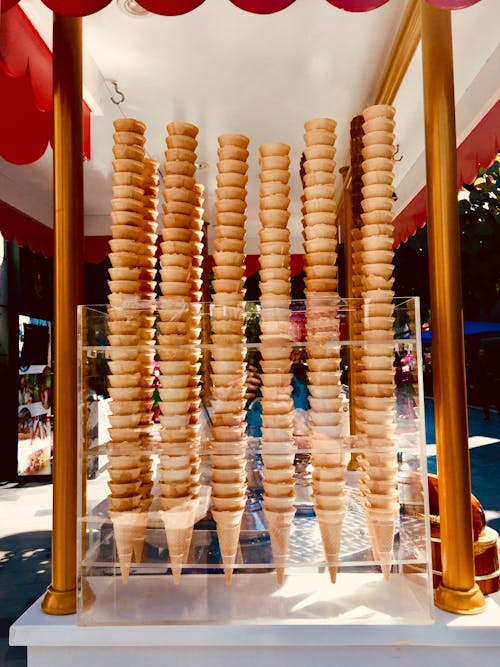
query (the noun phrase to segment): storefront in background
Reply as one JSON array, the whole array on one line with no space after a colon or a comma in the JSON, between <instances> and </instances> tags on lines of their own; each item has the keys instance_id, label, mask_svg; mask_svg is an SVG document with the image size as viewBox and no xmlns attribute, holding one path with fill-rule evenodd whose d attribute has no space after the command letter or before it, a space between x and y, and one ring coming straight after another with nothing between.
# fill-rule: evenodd
<instances>
[{"instance_id":1,"label":"storefront in background","mask_svg":"<svg viewBox=\"0 0 500 667\"><path fill-rule=\"evenodd\" d=\"M53 447L52 426L52 374L51 351L51 323L46 320L20 315L19 320L19 361L17 469L18 476L41 475L50 475L52 471L52 451Z\"/></svg>"}]
</instances>

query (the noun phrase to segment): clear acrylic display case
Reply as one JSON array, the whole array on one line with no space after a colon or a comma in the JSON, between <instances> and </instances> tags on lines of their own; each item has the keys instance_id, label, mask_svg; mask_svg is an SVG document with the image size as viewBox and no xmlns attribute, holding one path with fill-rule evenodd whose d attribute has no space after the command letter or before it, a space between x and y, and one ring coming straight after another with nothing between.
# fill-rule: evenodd
<instances>
[{"instance_id":1,"label":"clear acrylic display case","mask_svg":"<svg viewBox=\"0 0 500 667\"><path fill-rule=\"evenodd\" d=\"M309 416L307 323L304 301L292 301L290 311L293 369L306 394L294 404L293 467L295 517L291 525L286 558L277 565L285 577L278 576L263 504L265 470L261 450L261 398L259 390L246 400L246 499L234 565L230 567L230 582L223 564L211 503L211 413L215 399L211 394L210 362L213 303L201 305L201 343L198 347L201 406L195 413L200 433L198 497L187 554L180 577L173 577L160 497L159 471L161 447L155 376L161 379L162 365L157 363L158 322L165 321L165 301L123 304L127 318L146 316L157 333L147 342L146 369L139 381L151 416L138 452L148 461L150 501L141 516L140 546L123 561L117 551L116 531L121 531L120 524L110 520L110 420L113 413L109 390L113 347L138 346L134 339L117 339L110 335L108 305L79 307L80 419L78 517L78 625L235 624L295 624L299 623L332 624L429 623L433 618L432 573L429 532L419 307L417 299L395 299L393 330L385 337L356 338L353 323L370 312L370 304L362 300L341 300L335 304L339 334L324 344L340 359L340 368L331 382L339 385L340 413L334 444L343 469L345 508L336 563L327 560L312 493L315 462L311 454L316 429ZM360 463L371 445L360 425L359 383L367 377L354 373L362 349L365 362L381 344L392 351L394 377L392 395L386 399L395 441L389 457L393 465L398 507L394 521L392 554L383 558L373 550L369 515L365 512L360 483L363 469ZM261 303L245 303L246 363L258 366L262 344L259 338ZM137 509L129 514L135 531ZM170 303L168 319L177 318ZM138 455L137 442L133 442L131 454ZM336 571L336 581L332 584L331 567Z\"/></svg>"}]
</instances>

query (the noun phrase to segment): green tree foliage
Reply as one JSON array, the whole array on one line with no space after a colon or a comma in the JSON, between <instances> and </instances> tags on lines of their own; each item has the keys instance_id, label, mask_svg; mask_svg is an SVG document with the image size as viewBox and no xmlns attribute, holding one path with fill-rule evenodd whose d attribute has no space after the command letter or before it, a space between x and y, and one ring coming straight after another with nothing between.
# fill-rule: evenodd
<instances>
[{"instance_id":1,"label":"green tree foliage","mask_svg":"<svg viewBox=\"0 0 500 667\"><path fill-rule=\"evenodd\" d=\"M472 185L464 185L459 200L459 214L461 234L462 274L464 309L470 319L488 319L495 316L495 307L498 303L500 295L500 264L498 259L500 252L500 155L488 170L480 167L477 178ZM497 315L500 320L500 310Z\"/></svg>"},{"instance_id":2,"label":"green tree foliage","mask_svg":"<svg viewBox=\"0 0 500 667\"><path fill-rule=\"evenodd\" d=\"M463 307L465 319L488 320L500 320L500 153L496 160L488 169L480 167L476 179L472 184L463 186L459 195L459 219L461 242ZM417 295L421 297L422 319L426 319L426 311L430 307L429 294L427 231L426 225L397 250L395 256L395 288L398 295L410 296Z\"/></svg>"}]
</instances>

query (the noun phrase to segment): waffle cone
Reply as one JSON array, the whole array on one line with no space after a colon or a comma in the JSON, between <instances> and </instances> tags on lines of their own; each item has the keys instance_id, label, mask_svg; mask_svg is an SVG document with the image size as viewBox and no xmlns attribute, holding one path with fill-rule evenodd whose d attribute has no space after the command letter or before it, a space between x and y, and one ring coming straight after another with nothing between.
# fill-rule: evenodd
<instances>
[{"instance_id":1,"label":"waffle cone","mask_svg":"<svg viewBox=\"0 0 500 667\"><path fill-rule=\"evenodd\" d=\"M170 559L170 564L172 572L173 578L175 584L179 583L183 564L187 562L195 517L196 507L200 499L190 499L181 505L173 507L167 511L161 510L160 514L165 530Z\"/></svg>"},{"instance_id":2,"label":"waffle cone","mask_svg":"<svg viewBox=\"0 0 500 667\"><path fill-rule=\"evenodd\" d=\"M148 512L152 502L152 498L146 498L140 501L140 510L137 516L137 521L135 535L132 546L133 550L134 559L136 563L142 562L142 557L143 553L146 530L148 522Z\"/></svg>"},{"instance_id":3,"label":"waffle cone","mask_svg":"<svg viewBox=\"0 0 500 667\"><path fill-rule=\"evenodd\" d=\"M114 536L119 564L121 574L123 582L127 583L131 565L133 552L133 545L136 535L136 531L139 513L135 511L126 511L122 512L110 511L109 515L113 525Z\"/></svg>"},{"instance_id":4,"label":"waffle cone","mask_svg":"<svg viewBox=\"0 0 500 667\"><path fill-rule=\"evenodd\" d=\"M334 564L338 559L339 553L343 519L345 515L345 510L326 510L316 507L315 510L319 525L326 560L330 576L331 582L335 584L336 578L337 568Z\"/></svg>"},{"instance_id":5,"label":"waffle cone","mask_svg":"<svg viewBox=\"0 0 500 667\"><path fill-rule=\"evenodd\" d=\"M384 579L388 580L391 570L391 564L393 557L393 549L395 522L394 512L374 509L367 509L366 512L368 525L370 533L374 555L380 563Z\"/></svg>"},{"instance_id":6,"label":"waffle cone","mask_svg":"<svg viewBox=\"0 0 500 667\"><path fill-rule=\"evenodd\" d=\"M220 551L223 564L226 584L230 585L232 576L233 568L236 558L239 542L240 529L244 508L241 509L228 511L217 511L212 509L212 515L216 523Z\"/></svg>"},{"instance_id":7,"label":"waffle cone","mask_svg":"<svg viewBox=\"0 0 500 667\"><path fill-rule=\"evenodd\" d=\"M277 512L267 510L264 506L264 513L270 537L274 564L275 562L278 583L281 585L284 580L285 567L288 553L288 542L293 519L295 514L295 507L289 511Z\"/></svg>"}]
</instances>

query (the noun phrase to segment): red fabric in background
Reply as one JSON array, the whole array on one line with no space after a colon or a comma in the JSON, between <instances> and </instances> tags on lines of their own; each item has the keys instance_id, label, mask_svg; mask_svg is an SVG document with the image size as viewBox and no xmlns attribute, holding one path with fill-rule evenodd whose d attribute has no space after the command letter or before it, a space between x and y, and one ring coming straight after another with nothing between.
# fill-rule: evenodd
<instances>
[{"instance_id":1,"label":"red fabric in background","mask_svg":"<svg viewBox=\"0 0 500 667\"><path fill-rule=\"evenodd\" d=\"M477 175L479 166L487 168L493 163L500 147L500 101L498 101L483 118L474 129L460 145L457 152L457 172L459 189L464 183L470 184L473 183Z\"/></svg>"},{"instance_id":2,"label":"red fabric in background","mask_svg":"<svg viewBox=\"0 0 500 667\"><path fill-rule=\"evenodd\" d=\"M103 262L110 250L109 243L111 238L110 236L88 236L84 238L84 260L89 263L95 264Z\"/></svg>"},{"instance_id":3,"label":"red fabric in background","mask_svg":"<svg viewBox=\"0 0 500 667\"><path fill-rule=\"evenodd\" d=\"M275 13L284 9L291 5L296 0L231 0L232 3L241 9L252 13L263 14L268 14Z\"/></svg>"},{"instance_id":4,"label":"red fabric in background","mask_svg":"<svg viewBox=\"0 0 500 667\"><path fill-rule=\"evenodd\" d=\"M7 241L13 240L23 247L28 247L34 252L39 252L46 257L52 256L54 251L54 238L53 229L48 227L0 200L0 232ZM111 236L88 236L84 238L84 261L95 264L104 261L109 253L109 241ZM247 255L246 262L245 276L249 277L259 270L259 255ZM303 254L291 254L291 275L295 276L300 272L303 266ZM213 268L213 257L208 256L208 269ZM160 237L158 243L162 242Z\"/></svg>"},{"instance_id":5,"label":"red fabric in background","mask_svg":"<svg viewBox=\"0 0 500 667\"><path fill-rule=\"evenodd\" d=\"M260 256L256 254L248 254L245 259L245 277L249 277L255 274L260 269L259 258ZM291 273L292 277L300 273L303 266L303 254L291 254ZM207 262L206 266L208 271L210 272L214 265L213 257L211 255L207 257ZM90 240L95 237L89 237ZM98 238L104 238L103 236Z\"/></svg>"},{"instance_id":6,"label":"red fabric in background","mask_svg":"<svg viewBox=\"0 0 500 667\"><path fill-rule=\"evenodd\" d=\"M86 16L97 12L109 4L111 0L43 0L44 4L54 11L69 16ZM172 16L188 13L202 4L205 0L136 0L139 4L152 13ZM292 4L296 0L230 0L237 6L247 11L259 14L268 14L280 11ZM343 10L354 12L363 12L371 10L386 4L389 0L326 0L331 4ZM471 6L481 0L425 0L432 5L444 9L459 9ZM12 7L16 5L19 0L2 0L2 13L7 11Z\"/></svg>"},{"instance_id":7,"label":"red fabric in background","mask_svg":"<svg viewBox=\"0 0 500 667\"><path fill-rule=\"evenodd\" d=\"M493 163L500 147L500 101L497 102L475 127L457 149L457 170L458 188L460 189L464 183L470 184L475 180L480 166L487 168ZM394 220L394 247L397 248L415 234L417 230L425 225L427 214L426 187L424 186Z\"/></svg>"},{"instance_id":8,"label":"red fabric in background","mask_svg":"<svg viewBox=\"0 0 500 667\"><path fill-rule=\"evenodd\" d=\"M205 0L141 0L138 4L151 13L168 16L176 16L185 14L195 9L202 4Z\"/></svg>"},{"instance_id":9,"label":"red fabric in background","mask_svg":"<svg viewBox=\"0 0 500 667\"><path fill-rule=\"evenodd\" d=\"M337 8L352 12L363 12L375 9L387 3L389 0L362 0L361 2L358 0L326 0L331 4Z\"/></svg>"},{"instance_id":10,"label":"red fabric in background","mask_svg":"<svg viewBox=\"0 0 500 667\"><path fill-rule=\"evenodd\" d=\"M44 154L53 132L52 92L52 54L15 0L3 0L1 4L3 15L0 24L0 89L3 93L0 108L0 155L10 163L25 164L36 161ZM458 185L474 181L479 165L489 166L495 157L500 141L500 102L498 102L483 119L458 149ZM0 229L6 238L15 238L19 243L48 255L52 254L52 230L12 208L10 214L1 216ZM426 223L426 191L424 187L395 219L395 248L405 241ZM98 11L108 4L110 0L43 0L48 7L67 15L86 15ZM171 15L189 12L202 4L203 0L137 0L149 11ZM256 13L274 13L292 4L295 0L227 0L244 10ZM106 257L108 237L87 237L85 242L88 261L99 262ZM383 4L387 0L326 0L331 4L349 11L367 11ZM84 141L84 157L90 160L90 109L83 101ZM475 4L478 0L426 0L442 8L457 9ZM294 255L292 259L292 276L300 271L297 258L301 255ZM248 259L247 276L254 272L253 259ZM21 225L23 229L16 229L13 218Z\"/></svg>"},{"instance_id":11,"label":"red fabric in background","mask_svg":"<svg viewBox=\"0 0 500 667\"><path fill-rule=\"evenodd\" d=\"M43 0L46 5L53 11L68 16L85 16L90 15L99 11L109 4L112 0Z\"/></svg>"},{"instance_id":12,"label":"red fabric in background","mask_svg":"<svg viewBox=\"0 0 500 667\"><path fill-rule=\"evenodd\" d=\"M44 153L53 136L53 113L52 54L42 39L20 7L15 7L3 16L0 25L0 88L2 95L0 106L0 156L12 164L27 164L38 160ZM84 159L90 159L90 109L83 100L82 107L84 134Z\"/></svg>"},{"instance_id":13,"label":"red fabric in background","mask_svg":"<svg viewBox=\"0 0 500 667\"><path fill-rule=\"evenodd\" d=\"M54 251L54 237L53 230L0 200L0 231L5 240L9 241L14 240L22 247L28 247L34 252L39 252L45 257L52 256Z\"/></svg>"},{"instance_id":14,"label":"red fabric in background","mask_svg":"<svg viewBox=\"0 0 500 667\"><path fill-rule=\"evenodd\" d=\"M13 77L8 75L0 63L0 87L3 99L0 105L0 126L3 130L0 134L0 156L8 162L19 165L32 163L39 159L45 152L53 132L53 112L40 110L34 103L30 76Z\"/></svg>"}]
</instances>

